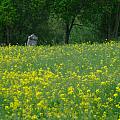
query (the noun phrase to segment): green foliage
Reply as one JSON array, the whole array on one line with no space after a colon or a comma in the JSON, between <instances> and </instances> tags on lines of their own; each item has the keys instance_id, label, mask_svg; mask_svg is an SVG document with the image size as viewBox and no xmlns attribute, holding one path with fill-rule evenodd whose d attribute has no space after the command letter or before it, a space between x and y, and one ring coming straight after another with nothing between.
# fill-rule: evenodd
<instances>
[{"instance_id":1,"label":"green foliage","mask_svg":"<svg viewBox=\"0 0 120 120\"><path fill-rule=\"evenodd\" d=\"M100 33L95 30L94 32L94 26L92 25L87 26L86 24L86 26L84 25L80 27L76 26L74 26L72 30L71 35L70 43L81 43L86 42L84 43L89 42L91 43L96 42L100 42L99 34L97 33Z\"/></svg>"},{"instance_id":2,"label":"green foliage","mask_svg":"<svg viewBox=\"0 0 120 120\"><path fill-rule=\"evenodd\" d=\"M12 0L2 0L0 3L0 23L2 23L2 25L7 26L5 25L10 26L12 23L13 25L16 18L16 7L15 9L11 1Z\"/></svg>"},{"instance_id":3,"label":"green foliage","mask_svg":"<svg viewBox=\"0 0 120 120\"><path fill-rule=\"evenodd\" d=\"M120 29L119 25L120 21L118 15L120 7L119 4L119 0L97 1L99 0L29 0L31 1L25 0L18 0L14 1L10 0L4 0L0 1L0 42L2 42L14 44L18 43L24 45L27 40L27 36L33 33L35 33L39 38L39 44L54 44L63 43L63 39L65 43L69 43L69 38L74 42L75 38L71 37L76 35L77 39L81 38L84 40L77 40L78 42L82 41L86 41L86 35L88 40L90 36L90 40L95 41L94 37L99 38L100 42L100 39L113 38L118 38L120 34ZM80 33L76 34L75 30L81 31ZM81 25L76 25L76 24L80 24ZM75 33L75 35L72 34Z\"/></svg>"}]
</instances>

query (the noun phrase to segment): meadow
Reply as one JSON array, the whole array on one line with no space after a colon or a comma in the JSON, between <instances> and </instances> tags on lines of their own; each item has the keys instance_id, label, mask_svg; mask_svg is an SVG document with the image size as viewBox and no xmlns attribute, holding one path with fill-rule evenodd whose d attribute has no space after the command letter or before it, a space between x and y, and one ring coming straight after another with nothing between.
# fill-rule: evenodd
<instances>
[{"instance_id":1,"label":"meadow","mask_svg":"<svg viewBox=\"0 0 120 120\"><path fill-rule=\"evenodd\" d=\"M79 44L59 46L14 46L0 47L0 120L120 120L120 43L110 42L112 43L96 44L91 45L89 44Z\"/></svg>"}]
</instances>

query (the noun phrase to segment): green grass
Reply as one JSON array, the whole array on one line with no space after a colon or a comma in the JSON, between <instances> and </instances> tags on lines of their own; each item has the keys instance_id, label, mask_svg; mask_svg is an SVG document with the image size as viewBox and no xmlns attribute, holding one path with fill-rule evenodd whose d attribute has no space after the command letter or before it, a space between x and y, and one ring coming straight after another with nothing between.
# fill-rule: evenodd
<instances>
[{"instance_id":1,"label":"green grass","mask_svg":"<svg viewBox=\"0 0 120 120\"><path fill-rule=\"evenodd\" d=\"M80 44L60 46L39 46L35 47L23 46L18 46L0 47L0 111L0 120L17 120L35 120L39 119L54 120L58 119L65 120L74 120L72 119L81 120L116 120L120 119L120 61L120 43L108 43L106 44L95 44L91 45L87 44Z\"/></svg>"}]
</instances>

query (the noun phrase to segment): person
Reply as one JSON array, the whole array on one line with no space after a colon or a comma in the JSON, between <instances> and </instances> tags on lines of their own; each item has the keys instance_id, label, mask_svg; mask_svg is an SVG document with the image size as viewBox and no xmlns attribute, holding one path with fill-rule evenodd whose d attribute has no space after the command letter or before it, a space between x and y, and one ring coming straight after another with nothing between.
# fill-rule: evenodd
<instances>
[{"instance_id":1,"label":"person","mask_svg":"<svg viewBox=\"0 0 120 120\"><path fill-rule=\"evenodd\" d=\"M29 46L33 46L38 44L37 43L38 38L35 34L33 34L29 36L28 37L27 45Z\"/></svg>"}]
</instances>

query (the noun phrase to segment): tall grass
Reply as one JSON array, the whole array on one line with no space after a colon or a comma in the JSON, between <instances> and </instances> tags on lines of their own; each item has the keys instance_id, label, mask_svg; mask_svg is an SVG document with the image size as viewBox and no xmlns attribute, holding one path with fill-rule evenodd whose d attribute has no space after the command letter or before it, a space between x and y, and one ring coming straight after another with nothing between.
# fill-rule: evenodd
<instances>
[{"instance_id":1,"label":"tall grass","mask_svg":"<svg viewBox=\"0 0 120 120\"><path fill-rule=\"evenodd\" d=\"M108 43L106 44L92 44L94 45L84 44L79 45L77 44L73 45L59 46L39 46L35 47L23 46L18 46L0 47L0 120L55 120L59 119L66 120L74 120L72 119L81 120L120 120L120 56L120 43Z\"/></svg>"}]
</instances>

